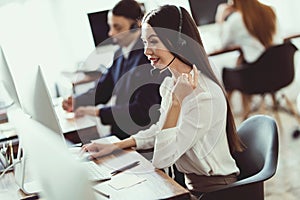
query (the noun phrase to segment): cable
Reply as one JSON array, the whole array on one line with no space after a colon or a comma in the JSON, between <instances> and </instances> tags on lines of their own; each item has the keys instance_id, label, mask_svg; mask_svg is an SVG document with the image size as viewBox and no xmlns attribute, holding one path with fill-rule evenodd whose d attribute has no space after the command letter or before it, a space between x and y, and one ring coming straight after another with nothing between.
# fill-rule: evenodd
<instances>
[{"instance_id":1,"label":"cable","mask_svg":"<svg viewBox=\"0 0 300 200\"><path fill-rule=\"evenodd\" d=\"M0 179L4 176L7 171L8 171L17 164L21 162L21 160L19 160L17 161L5 168L3 172L1 173L0 178Z\"/></svg>"}]
</instances>

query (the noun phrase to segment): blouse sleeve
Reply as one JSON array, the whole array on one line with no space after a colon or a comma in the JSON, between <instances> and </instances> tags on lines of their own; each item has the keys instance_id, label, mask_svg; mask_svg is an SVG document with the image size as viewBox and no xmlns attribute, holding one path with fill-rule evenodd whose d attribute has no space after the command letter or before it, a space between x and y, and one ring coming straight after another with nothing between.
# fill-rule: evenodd
<instances>
[{"instance_id":1,"label":"blouse sleeve","mask_svg":"<svg viewBox=\"0 0 300 200\"><path fill-rule=\"evenodd\" d=\"M232 14L226 21L221 24L220 34L221 40L221 44L222 48L225 48L233 44L235 39L235 31L237 31L237 24L242 23L244 22L239 21L243 19L240 19L237 12L236 12Z\"/></svg>"},{"instance_id":2,"label":"blouse sleeve","mask_svg":"<svg viewBox=\"0 0 300 200\"><path fill-rule=\"evenodd\" d=\"M136 144L136 149L146 149L153 148L154 146L155 137L159 130L159 128L157 124L153 124L150 128L146 130L140 131L137 134L130 136L135 140Z\"/></svg>"},{"instance_id":3,"label":"blouse sleeve","mask_svg":"<svg viewBox=\"0 0 300 200\"><path fill-rule=\"evenodd\" d=\"M204 137L211 124L211 115L212 111L211 100L209 93L201 92L197 97L193 99L186 97L183 102L182 113L178 120L178 124L176 127L162 130L156 136L155 144L154 148L153 165L158 168L164 168L170 166L175 163L178 159L190 149L194 146L197 141Z\"/></svg>"},{"instance_id":4,"label":"blouse sleeve","mask_svg":"<svg viewBox=\"0 0 300 200\"><path fill-rule=\"evenodd\" d=\"M130 136L135 140L136 144L136 148L139 149L144 149L153 148L156 137L156 136L160 131L164 120L163 120L166 114L168 105L167 101L168 102L171 95L170 94L172 86L173 81L171 77L166 77L162 83L160 87L160 94L162 97L161 106L160 110L161 114L158 122L150 127L150 128L146 130L140 131L137 134Z\"/></svg>"}]
</instances>

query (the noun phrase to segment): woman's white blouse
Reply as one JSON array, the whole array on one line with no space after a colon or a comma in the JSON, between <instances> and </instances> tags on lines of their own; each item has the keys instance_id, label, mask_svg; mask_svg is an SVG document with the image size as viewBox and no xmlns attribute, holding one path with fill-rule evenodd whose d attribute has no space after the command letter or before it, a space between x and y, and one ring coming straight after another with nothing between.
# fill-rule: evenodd
<instances>
[{"instance_id":1,"label":"woman's white blouse","mask_svg":"<svg viewBox=\"0 0 300 200\"><path fill-rule=\"evenodd\" d=\"M244 57L247 62L252 62L254 61L264 52L265 48L259 41L259 40L252 36L247 29L243 21L243 20L242 16L240 12L233 12L229 17L221 26L221 37L222 45L223 47L227 47L231 45L236 45L240 46L244 54Z\"/></svg>"},{"instance_id":2,"label":"woman's white blouse","mask_svg":"<svg viewBox=\"0 0 300 200\"><path fill-rule=\"evenodd\" d=\"M209 79L204 74L199 73L198 87L189 95L183 101L181 110L176 127L162 130L172 98L172 89L174 85L174 80L168 76L160 86L160 93L162 97L161 108L161 115L159 121L148 129L131 136L136 141L137 149L142 149L154 147L153 164L156 168L163 168L168 167L175 163L178 170L184 173L194 173L200 175L226 175L240 172L236 165L235 161L230 154L226 134L226 122L227 110L226 101L223 93L219 86Z\"/></svg>"}]
</instances>

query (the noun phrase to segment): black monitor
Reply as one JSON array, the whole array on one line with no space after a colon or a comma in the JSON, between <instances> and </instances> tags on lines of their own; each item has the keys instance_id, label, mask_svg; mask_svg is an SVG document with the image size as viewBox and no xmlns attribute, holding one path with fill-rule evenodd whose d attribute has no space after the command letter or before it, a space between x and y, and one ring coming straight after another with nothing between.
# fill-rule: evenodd
<instances>
[{"instance_id":1,"label":"black monitor","mask_svg":"<svg viewBox=\"0 0 300 200\"><path fill-rule=\"evenodd\" d=\"M109 10L103 10L105 11L101 11L92 13L88 13L88 17L92 33L94 42L95 47L96 46L101 45L99 46L105 45L112 44L112 40L110 39L109 38L108 31L109 33L109 26L107 23L107 17Z\"/></svg>"},{"instance_id":2,"label":"black monitor","mask_svg":"<svg viewBox=\"0 0 300 200\"><path fill-rule=\"evenodd\" d=\"M192 15L197 25L198 26L215 23L215 18L217 7L220 3L227 3L227 0L189 0L190 7L192 12Z\"/></svg>"}]
</instances>

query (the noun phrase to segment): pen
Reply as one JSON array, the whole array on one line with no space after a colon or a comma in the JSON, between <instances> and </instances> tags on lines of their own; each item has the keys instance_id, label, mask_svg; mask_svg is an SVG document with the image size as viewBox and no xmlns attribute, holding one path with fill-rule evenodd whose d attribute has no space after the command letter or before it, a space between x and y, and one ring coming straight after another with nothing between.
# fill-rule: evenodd
<instances>
[{"instance_id":1,"label":"pen","mask_svg":"<svg viewBox=\"0 0 300 200\"><path fill-rule=\"evenodd\" d=\"M104 193L95 188L93 188L94 191L103 196L107 198L110 198L110 195Z\"/></svg>"},{"instance_id":2,"label":"pen","mask_svg":"<svg viewBox=\"0 0 300 200\"><path fill-rule=\"evenodd\" d=\"M140 164L140 161L136 161L130 164L120 168L110 173L113 175L115 175L119 173L132 168Z\"/></svg>"}]
</instances>

